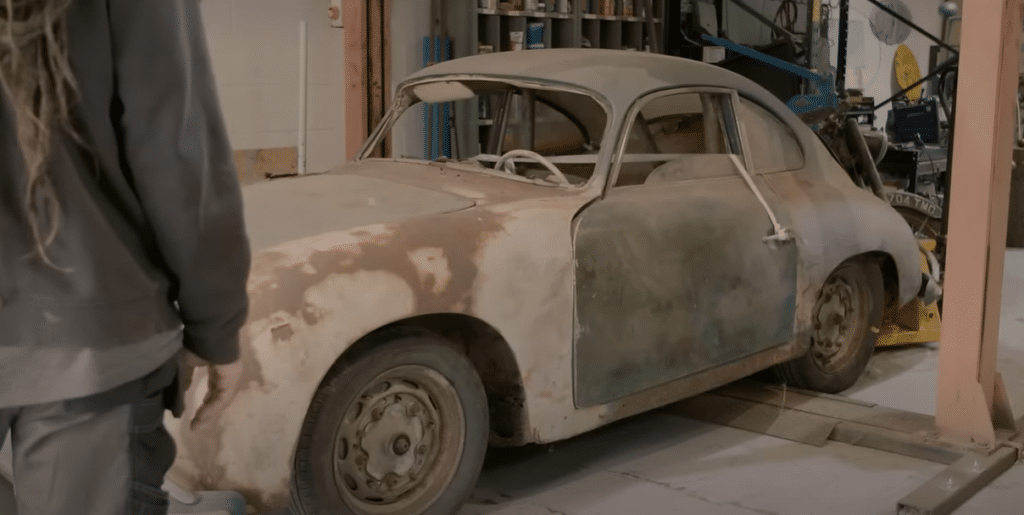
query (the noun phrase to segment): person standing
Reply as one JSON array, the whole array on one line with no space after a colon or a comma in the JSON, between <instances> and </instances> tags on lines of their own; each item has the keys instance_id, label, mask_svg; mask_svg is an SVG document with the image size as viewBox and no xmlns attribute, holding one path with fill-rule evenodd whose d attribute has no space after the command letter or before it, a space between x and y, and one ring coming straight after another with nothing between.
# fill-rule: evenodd
<instances>
[{"instance_id":1,"label":"person standing","mask_svg":"<svg viewBox=\"0 0 1024 515\"><path fill-rule=\"evenodd\" d=\"M0 321L0 442L10 431L13 445L13 470L19 515L163 515L169 506L162 479L176 457L174 443L163 425L164 410L172 405L183 353L194 354L210 367L210 392L191 425L210 424L236 391L241 373L238 333L246 318L250 251L243 220L241 191L217 96L197 0L0 0Z\"/></svg>"}]
</instances>

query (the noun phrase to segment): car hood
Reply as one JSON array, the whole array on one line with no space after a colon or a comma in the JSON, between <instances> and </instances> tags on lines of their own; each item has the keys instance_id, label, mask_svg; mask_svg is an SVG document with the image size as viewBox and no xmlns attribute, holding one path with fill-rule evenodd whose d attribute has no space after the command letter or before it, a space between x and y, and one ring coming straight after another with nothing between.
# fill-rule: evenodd
<instances>
[{"instance_id":1,"label":"car hood","mask_svg":"<svg viewBox=\"0 0 1024 515\"><path fill-rule=\"evenodd\" d=\"M253 251L260 251L293 240L328 232L341 231L367 225L396 222L405 219L454 212L472 207L476 204L472 199L452 193L428 189L362 175L323 174L273 180L243 187L246 223Z\"/></svg>"}]
</instances>

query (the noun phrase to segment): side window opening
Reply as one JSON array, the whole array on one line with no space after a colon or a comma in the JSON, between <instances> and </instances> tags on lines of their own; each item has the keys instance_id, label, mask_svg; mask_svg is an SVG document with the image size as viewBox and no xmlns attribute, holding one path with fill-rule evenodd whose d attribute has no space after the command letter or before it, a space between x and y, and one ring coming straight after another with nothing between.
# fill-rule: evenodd
<instances>
[{"instance_id":1,"label":"side window opening","mask_svg":"<svg viewBox=\"0 0 1024 515\"><path fill-rule=\"evenodd\" d=\"M593 99L572 93L530 90L514 88L506 91L492 94L485 100L497 119L494 126L482 140L488 152L498 155L517 149L529 150L551 159L573 184L583 184L593 175L605 120L603 111ZM542 166L527 160L516 163L520 174L529 178L543 178L551 174ZM589 156L589 159L570 160L571 156Z\"/></svg>"},{"instance_id":2,"label":"side window opening","mask_svg":"<svg viewBox=\"0 0 1024 515\"><path fill-rule=\"evenodd\" d=\"M752 173L761 174L803 169L804 159L802 149L792 129L765 108L745 98L741 98L737 110L737 115L752 157Z\"/></svg>"},{"instance_id":3,"label":"side window opening","mask_svg":"<svg viewBox=\"0 0 1024 515\"><path fill-rule=\"evenodd\" d=\"M675 93L655 98L646 103L631 123L615 187L699 179L725 177L739 174L729 155L740 155L740 147L736 137L730 95L717 93Z\"/></svg>"}]
</instances>

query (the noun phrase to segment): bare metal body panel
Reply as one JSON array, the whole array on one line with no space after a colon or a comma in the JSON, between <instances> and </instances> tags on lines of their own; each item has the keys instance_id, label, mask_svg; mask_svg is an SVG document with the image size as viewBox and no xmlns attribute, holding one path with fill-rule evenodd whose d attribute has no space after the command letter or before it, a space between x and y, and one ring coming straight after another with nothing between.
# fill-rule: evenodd
<instances>
[{"instance_id":1,"label":"bare metal body panel","mask_svg":"<svg viewBox=\"0 0 1024 515\"><path fill-rule=\"evenodd\" d=\"M506 434L491 438L501 445L560 440L721 385L806 353L813 298L829 273L846 258L873 252L892 260L899 300L912 301L921 283L916 239L897 213L873 195L855 187L816 138L785 106L748 80L703 63L633 52L536 50L530 60L499 54L440 63L410 78L410 82L448 75L482 75L586 90L610 108L611 127L619 127L635 97L650 90L692 83L731 88L763 105L792 126L806 155L803 170L755 176L755 185L794 239L774 249L760 239L772 229L763 206L737 186L681 192L677 205L666 187L656 203L605 192L612 151L603 148L592 180L582 187L556 188L484 174L465 164L360 159L326 175L271 182L246 193L256 251L249 286L251 314L242 332L243 388L213 429L194 432L168 417L180 454L170 476L179 484L198 490L225 489L241 491L255 508L269 513L287 505L296 442L309 403L331 365L353 345L390 323L416 324L429 318L438 330L470 320L490 336L463 342L488 385L489 401L510 413ZM588 279L588 267L622 266L621 296L633 310L614 309L615 284ZM204 375L199 372L187 397L186 421L205 396ZM675 287L701 309L690 312L678 299L661 314L653 301L665 303ZM603 385L639 372L652 377L619 385ZM681 353L672 343L689 342L691 351ZM678 244L680 263L671 262L672 246ZM718 202L699 207L700 195ZM608 331L611 336L594 338L590 331ZM648 324L629 325L633 314ZM660 344L642 347L643 338Z\"/></svg>"},{"instance_id":2,"label":"bare metal body panel","mask_svg":"<svg viewBox=\"0 0 1024 515\"><path fill-rule=\"evenodd\" d=\"M773 227L752 192L739 177L669 183L654 189L635 187L614 191L582 212L577 233L577 334L575 344L575 388L578 405L590 406L609 402L785 343L793 339L796 279L796 248L794 244L766 245L763 240Z\"/></svg>"}]
</instances>

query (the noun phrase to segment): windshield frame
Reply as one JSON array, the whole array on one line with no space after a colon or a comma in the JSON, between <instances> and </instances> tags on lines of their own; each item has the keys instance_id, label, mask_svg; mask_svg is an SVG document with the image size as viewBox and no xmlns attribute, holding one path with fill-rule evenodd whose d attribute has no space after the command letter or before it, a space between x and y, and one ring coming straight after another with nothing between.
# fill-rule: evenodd
<instances>
[{"instance_id":1,"label":"windshield frame","mask_svg":"<svg viewBox=\"0 0 1024 515\"><path fill-rule=\"evenodd\" d=\"M454 74L428 77L406 81L398 85L390 106L382 119L371 132L353 159L356 162L369 159L395 160L395 158L373 158L371 155L405 112L409 109L423 103L422 101L410 102L412 88L426 83L452 81L500 82L517 88L565 92L587 96L595 101L604 111L606 119L599 150L595 158L594 172L587 182L579 185L567 186L517 177L530 183L548 187L559 187L573 189L589 188L607 179L609 166L614 152L614 110L611 102L602 95L591 89L575 85L558 82L499 75ZM423 159L405 157L401 160L423 163L442 162ZM485 170L494 171L493 176L511 179L507 174L492 170L484 166ZM556 111L561 111L561 106L552 106ZM461 162L452 160L452 164Z\"/></svg>"}]
</instances>

